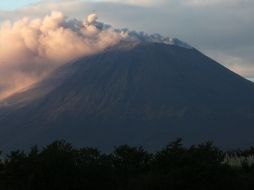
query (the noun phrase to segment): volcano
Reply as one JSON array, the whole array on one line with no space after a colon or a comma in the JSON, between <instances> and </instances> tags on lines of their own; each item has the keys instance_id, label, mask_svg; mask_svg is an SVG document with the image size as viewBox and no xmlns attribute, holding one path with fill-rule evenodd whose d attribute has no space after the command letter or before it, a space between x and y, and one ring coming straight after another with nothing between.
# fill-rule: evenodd
<instances>
[{"instance_id":1,"label":"volcano","mask_svg":"<svg viewBox=\"0 0 254 190\"><path fill-rule=\"evenodd\" d=\"M193 48L189 48L168 44L149 42L135 44L119 45L92 56L86 57L65 65L50 74L47 78L28 89L13 95L1 102L0 111L0 149L5 150L16 148L27 148L33 145L44 145L58 139L63 139L77 146L91 146L107 151L120 144L141 145L151 150L156 150L178 137L182 137L186 144L198 143L210 140L224 148L242 147L254 144L254 84L229 70Z\"/></svg>"}]
</instances>

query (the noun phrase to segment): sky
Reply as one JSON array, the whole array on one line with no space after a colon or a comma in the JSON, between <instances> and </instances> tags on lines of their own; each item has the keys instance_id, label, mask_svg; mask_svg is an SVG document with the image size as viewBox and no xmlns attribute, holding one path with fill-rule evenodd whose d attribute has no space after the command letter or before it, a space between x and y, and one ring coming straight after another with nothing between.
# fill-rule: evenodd
<instances>
[{"instance_id":1,"label":"sky","mask_svg":"<svg viewBox=\"0 0 254 190\"><path fill-rule=\"evenodd\" d=\"M0 2L0 6L1 10L14 10L21 7L29 5L33 3L38 2L39 1L33 0L10 0L6 1L2 1Z\"/></svg>"},{"instance_id":2,"label":"sky","mask_svg":"<svg viewBox=\"0 0 254 190\"><path fill-rule=\"evenodd\" d=\"M254 1L252 0L89 0L43 0L39 1L31 0L9 0L0 2L0 22L7 20L16 20L25 17L41 17L49 13L53 10L61 11L70 18L78 18L82 19L94 10L96 10L100 21L110 24L117 28L126 28L149 33L159 33L165 36L175 37L188 43L207 55L230 69L247 78L254 78Z\"/></svg>"}]
</instances>

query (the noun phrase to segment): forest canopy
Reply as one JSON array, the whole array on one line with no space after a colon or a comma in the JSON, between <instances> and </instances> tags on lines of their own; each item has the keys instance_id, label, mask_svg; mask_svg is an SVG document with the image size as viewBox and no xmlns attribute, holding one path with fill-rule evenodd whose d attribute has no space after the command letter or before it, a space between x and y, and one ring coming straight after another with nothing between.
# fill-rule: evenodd
<instances>
[{"instance_id":1,"label":"forest canopy","mask_svg":"<svg viewBox=\"0 0 254 190\"><path fill-rule=\"evenodd\" d=\"M183 146L181 139L177 139L159 151L154 153L150 153L141 147L131 147L127 145L118 146L112 153L103 153L94 148L74 148L71 144L64 141L56 141L49 145L41 149L34 147L28 152L20 151L22 150L13 151L6 155L1 154L0 165L0 189L9 190L75 190L92 189L143 190L189 189L201 190L227 189L254 189L254 148L247 149L228 152L220 150L210 142L205 143L188 147Z\"/></svg>"}]
</instances>

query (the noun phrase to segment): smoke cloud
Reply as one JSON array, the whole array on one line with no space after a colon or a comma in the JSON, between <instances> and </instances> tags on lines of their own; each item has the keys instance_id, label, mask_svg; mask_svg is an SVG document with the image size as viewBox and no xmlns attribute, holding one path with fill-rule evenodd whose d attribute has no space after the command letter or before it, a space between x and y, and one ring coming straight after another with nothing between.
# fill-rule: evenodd
<instances>
[{"instance_id":1,"label":"smoke cloud","mask_svg":"<svg viewBox=\"0 0 254 190\"><path fill-rule=\"evenodd\" d=\"M63 15L63 13L54 10L50 15L48 15L43 18L37 18L33 19L26 17L15 22L5 21L0 26L0 99L5 98L14 93L23 90L38 81L42 79L59 66L73 61L82 57L94 54L100 52L109 47L114 46L123 40L136 41L148 41L161 42L171 44L179 41L169 38L165 38L159 35L149 35L142 33L130 32L126 29L117 30L110 26L96 21L98 16L94 13L88 16L84 22L76 19L70 19ZM188 44L181 44L186 46Z\"/></svg>"},{"instance_id":2,"label":"smoke cloud","mask_svg":"<svg viewBox=\"0 0 254 190\"><path fill-rule=\"evenodd\" d=\"M6 21L1 24L0 29L0 99L8 96L13 93L23 89L43 78L50 72L59 66L84 56L99 52L108 47L117 44L124 36L120 33L114 32L111 27L103 28L103 26L99 29L92 24L95 24L97 18L95 14L89 16L87 20L87 25L84 26L82 22L74 19L70 20L60 12L54 11L51 14L41 19L39 18L36 19L24 18L13 23Z\"/></svg>"}]
</instances>

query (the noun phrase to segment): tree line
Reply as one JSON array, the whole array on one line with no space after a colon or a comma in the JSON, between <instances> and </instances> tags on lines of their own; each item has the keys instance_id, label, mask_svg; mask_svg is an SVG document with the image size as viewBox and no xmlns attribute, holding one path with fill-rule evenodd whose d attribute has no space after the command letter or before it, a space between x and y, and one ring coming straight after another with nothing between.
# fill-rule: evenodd
<instances>
[{"instance_id":1,"label":"tree line","mask_svg":"<svg viewBox=\"0 0 254 190\"><path fill-rule=\"evenodd\" d=\"M141 147L131 147L127 145L123 145L116 148L110 153L103 153L94 148L74 148L71 144L64 141L56 141L40 150L36 147L31 148L30 152L19 151L13 151L6 155L1 154L0 165L0 190L91 190L103 189L116 190L176 190L181 189L192 190L207 190L228 189L237 190L254 189L254 164L243 159L240 165L233 165L228 162L229 158L242 157L248 157L254 155L254 148L242 151L241 150L228 152L222 151L210 142L205 143L188 147L183 146L181 139L177 139L159 151L154 153L150 153Z\"/></svg>"}]
</instances>

